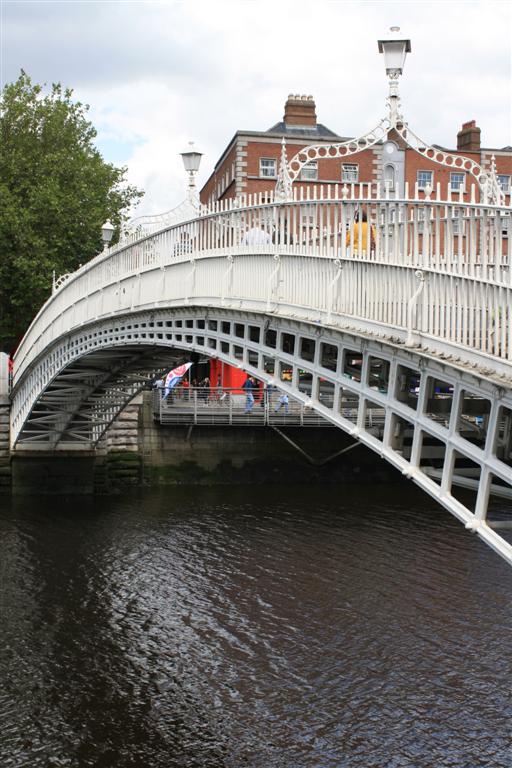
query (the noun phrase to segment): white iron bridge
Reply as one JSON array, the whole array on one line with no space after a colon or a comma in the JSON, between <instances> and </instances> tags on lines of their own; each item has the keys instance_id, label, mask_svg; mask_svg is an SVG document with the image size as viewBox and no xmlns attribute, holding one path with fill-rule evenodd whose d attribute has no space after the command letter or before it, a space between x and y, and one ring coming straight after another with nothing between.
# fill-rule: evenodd
<instances>
[{"instance_id":1,"label":"white iron bridge","mask_svg":"<svg viewBox=\"0 0 512 768\"><path fill-rule=\"evenodd\" d=\"M277 201L269 194L220 203L185 221L144 234L133 235L62 279L31 325L16 354L12 400L12 447L14 451L81 451L93 449L107 427L146 384L196 353L239 367L365 444L419 485L512 564L512 550L507 531L512 524L512 244L509 207L463 200L463 194L438 190L394 196L373 184L339 188L318 188L316 196Z\"/></svg>"}]
</instances>

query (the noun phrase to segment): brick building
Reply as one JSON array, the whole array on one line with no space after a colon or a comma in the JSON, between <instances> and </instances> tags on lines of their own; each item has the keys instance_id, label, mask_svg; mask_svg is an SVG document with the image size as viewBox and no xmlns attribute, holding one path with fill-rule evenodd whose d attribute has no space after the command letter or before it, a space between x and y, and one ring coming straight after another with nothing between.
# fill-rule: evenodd
<instances>
[{"instance_id":1,"label":"brick building","mask_svg":"<svg viewBox=\"0 0 512 768\"><path fill-rule=\"evenodd\" d=\"M237 131L215 165L213 172L201 191L200 197L203 204L236 197L242 194L270 191L275 187L281 153L281 141L285 137L288 160L309 144L329 144L347 141L352 137L342 136L317 121L316 106L312 96L290 95L286 101L283 119L266 131ZM452 170L429 160L408 147L396 132L391 131L387 140L346 158L321 158L305 165L293 185L306 188L321 185L379 182L403 193L404 181L408 181L411 194L417 184L420 191L430 184L434 189L439 182L444 193L449 184L452 191L458 191L462 187L468 200L471 186L476 183L474 178L460 169ZM463 124L456 137L456 149L448 148L451 153L467 156L482 165L484 169L489 169L494 154L500 183L507 196L505 201L509 204L512 181L512 145L501 148L482 148L480 130L473 119Z\"/></svg>"}]
</instances>

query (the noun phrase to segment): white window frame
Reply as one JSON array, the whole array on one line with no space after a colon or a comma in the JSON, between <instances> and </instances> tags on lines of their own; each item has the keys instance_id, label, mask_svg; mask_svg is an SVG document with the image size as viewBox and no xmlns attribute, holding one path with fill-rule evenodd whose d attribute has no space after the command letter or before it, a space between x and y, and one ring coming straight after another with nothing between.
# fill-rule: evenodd
<instances>
[{"instance_id":1,"label":"white window frame","mask_svg":"<svg viewBox=\"0 0 512 768\"><path fill-rule=\"evenodd\" d=\"M300 205L300 225L303 227L314 227L316 224L316 208L314 204L310 204L306 205Z\"/></svg>"},{"instance_id":2,"label":"white window frame","mask_svg":"<svg viewBox=\"0 0 512 768\"><path fill-rule=\"evenodd\" d=\"M259 161L259 174L261 178L277 178L277 161L275 158L261 157ZM264 162L273 163L273 173L268 173L269 167L265 167L263 164Z\"/></svg>"},{"instance_id":3,"label":"white window frame","mask_svg":"<svg viewBox=\"0 0 512 768\"><path fill-rule=\"evenodd\" d=\"M458 236L460 235L465 236L465 222L464 217L460 215L460 211L455 207L451 210L452 230L453 235ZM460 227L462 223L462 232Z\"/></svg>"},{"instance_id":4,"label":"white window frame","mask_svg":"<svg viewBox=\"0 0 512 768\"><path fill-rule=\"evenodd\" d=\"M510 194L511 190L511 175L507 174L498 174L498 180L500 187L505 194ZM502 181L506 179L506 182Z\"/></svg>"},{"instance_id":5,"label":"white window frame","mask_svg":"<svg viewBox=\"0 0 512 768\"><path fill-rule=\"evenodd\" d=\"M425 229L425 223L426 219L425 212L426 214L425 208L417 208L417 230L418 234L423 234Z\"/></svg>"},{"instance_id":6,"label":"white window frame","mask_svg":"<svg viewBox=\"0 0 512 768\"><path fill-rule=\"evenodd\" d=\"M466 191L466 173L462 171L455 171L450 173L450 190L455 192L459 192L462 187L462 191ZM463 177L461 182L454 182L453 177L455 176L461 176Z\"/></svg>"},{"instance_id":7,"label":"white window frame","mask_svg":"<svg viewBox=\"0 0 512 768\"><path fill-rule=\"evenodd\" d=\"M310 181L318 181L318 162L315 160L311 160L306 163L302 168L300 174L301 180Z\"/></svg>"},{"instance_id":8,"label":"white window frame","mask_svg":"<svg viewBox=\"0 0 512 768\"><path fill-rule=\"evenodd\" d=\"M421 170L421 169L417 171L417 182L419 190L425 190L427 186L431 186L433 189L434 183L434 172L431 170ZM430 174L430 181L426 181L422 182L420 178L420 174Z\"/></svg>"},{"instance_id":9,"label":"white window frame","mask_svg":"<svg viewBox=\"0 0 512 768\"><path fill-rule=\"evenodd\" d=\"M341 169L341 178L342 182L351 183L358 183L359 179L359 164L355 163L343 163Z\"/></svg>"}]
</instances>

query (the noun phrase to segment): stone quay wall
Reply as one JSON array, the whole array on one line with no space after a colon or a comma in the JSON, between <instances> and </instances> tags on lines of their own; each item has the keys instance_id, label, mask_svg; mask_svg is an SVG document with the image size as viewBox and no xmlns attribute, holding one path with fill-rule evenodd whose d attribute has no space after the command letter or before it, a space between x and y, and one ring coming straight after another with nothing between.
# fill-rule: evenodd
<instances>
[{"instance_id":1,"label":"stone quay wall","mask_svg":"<svg viewBox=\"0 0 512 768\"><path fill-rule=\"evenodd\" d=\"M10 411L9 388L9 359L8 355L4 353L0 353L0 493L10 491L11 485L10 435L10 422L9 415Z\"/></svg>"},{"instance_id":2,"label":"stone quay wall","mask_svg":"<svg viewBox=\"0 0 512 768\"><path fill-rule=\"evenodd\" d=\"M154 420L151 392L144 392L131 401L107 430L95 450L84 453L70 451L44 454L40 452L14 454L11 461L12 473L12 492L17 493L116 493L143 486L187 485L235 485L300 483L337 484L396 481L400 475L365 447L337 428L313 427L280 428L280 433L270 427L256 426L162 426ZM5 431L0 433L0 459L9 468L8 431L8 401L3 415L0 407L0 429L5 426ZM2 475L0 462L0 477L10 484L10 475Z\"/></svg>"}]
</instances>

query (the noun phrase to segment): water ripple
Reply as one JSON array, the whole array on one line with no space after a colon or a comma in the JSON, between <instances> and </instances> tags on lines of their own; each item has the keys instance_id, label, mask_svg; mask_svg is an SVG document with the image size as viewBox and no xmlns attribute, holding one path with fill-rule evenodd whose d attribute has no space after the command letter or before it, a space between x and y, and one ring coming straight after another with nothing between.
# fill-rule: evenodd
<instances>
[{"instance_id":1,"label":"water ripple","mask_svg":"<svg viewBox=\"0 0 512 768\"><path fill-rule=\"evenodd\" d=\"M492 552L410 485L376 488L334 488L231 489L179 488L115 499L11 500L0 509L0 765L4 768L88 768L171 768L178 766L216 768L511 768L512 697L510 687L512 609L510 601L512 573Z\"/></svg>"}]
</instances>

